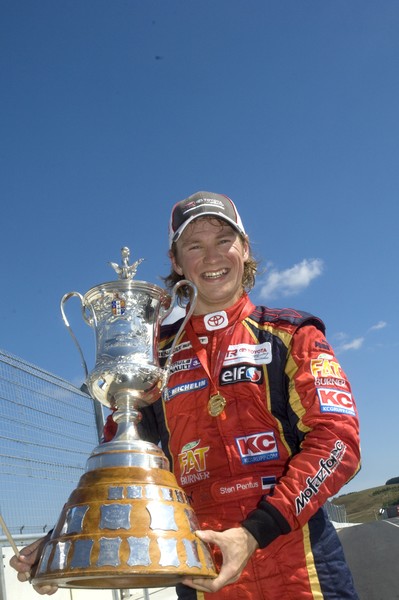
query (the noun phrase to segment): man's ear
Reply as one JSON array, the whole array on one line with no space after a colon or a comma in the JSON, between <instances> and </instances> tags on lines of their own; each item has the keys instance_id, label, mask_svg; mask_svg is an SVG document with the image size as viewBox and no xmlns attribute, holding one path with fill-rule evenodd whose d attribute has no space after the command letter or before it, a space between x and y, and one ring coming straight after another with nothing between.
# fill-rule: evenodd
<instances>
[{"instance_id":1,"label":"man's ear","mask_svg":"<svg viewBox=\"0 0 399 600\"><path fill-rule=\"evenodd\" d=\"M174 253L170 252L169 255L172 265L173 268L178 275L183 276L183 271L181 267L178 264L175 257Z\"/></svg>"},{"instance_id":2,"label":"man's ear","mask_svg":"<svg viewBox=\"0 0 399 600\"><path fill-rule=\"evenodd\" d=\"M243 244L243 255L244 263L247 259L248 260L250 254L249 249L249 244L247 240L245 240Z\"/></svg>"}]
</instances>

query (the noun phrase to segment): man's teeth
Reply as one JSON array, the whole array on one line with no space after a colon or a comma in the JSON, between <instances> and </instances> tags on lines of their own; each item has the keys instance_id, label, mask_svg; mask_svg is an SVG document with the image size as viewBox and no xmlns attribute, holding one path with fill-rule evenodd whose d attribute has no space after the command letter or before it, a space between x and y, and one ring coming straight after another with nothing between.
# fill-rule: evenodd
<instances>
[{"instance_id":1,"label":"man's teeth","mask_svg":"<svg viewBox=\"0 0 399 600\"><path fill-rule=\"evenodd\" d=\"M223 269L218 271L212 272L208 272L204 273L204 277L209 278L217 278L227 273L227 269Z\"/></svg>"}]
</instances>

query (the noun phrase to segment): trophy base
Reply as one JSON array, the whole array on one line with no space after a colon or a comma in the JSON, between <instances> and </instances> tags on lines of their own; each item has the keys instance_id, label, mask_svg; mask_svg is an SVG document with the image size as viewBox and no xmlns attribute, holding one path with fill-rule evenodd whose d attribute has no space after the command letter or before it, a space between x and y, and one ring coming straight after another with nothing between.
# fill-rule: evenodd
<instances>
[{"instance_id":1,"label":"trophy base","mask_svg":"<svg viewBox=\"0 0 399 600\"><path fill-rule=\"evenodd\" d=\"M175 587L182 579L184 574L180 575L168 575L162 572L150 574L131 573L131 575L121 572L120 574L114 573L106 573L102 576L85 574L84 577L71 574L69 578L64 576L60 578L48 577L41 577L37 580L33 579L32 583L35 585L56 585L61 588L98 589L121 589L152 588Z\"/></svg>"},{"instance_id":2,"label":"trophy base","mask_svg":"<svg viewBox=\"0 0 399 600\"><path fill-rule=\"evenodd\" d=\"M120 589L175 586L184 576L215 578L216 573L209 547L194 535L200 525L184 491L178 486L174 474L161 468L123 467L118 466L91 470L81 477L77 488L73 491L64 507L50 539L44 547L33 582L34 585L54 584L60 587L83 588Z\"/></svg>"}]
</instances>

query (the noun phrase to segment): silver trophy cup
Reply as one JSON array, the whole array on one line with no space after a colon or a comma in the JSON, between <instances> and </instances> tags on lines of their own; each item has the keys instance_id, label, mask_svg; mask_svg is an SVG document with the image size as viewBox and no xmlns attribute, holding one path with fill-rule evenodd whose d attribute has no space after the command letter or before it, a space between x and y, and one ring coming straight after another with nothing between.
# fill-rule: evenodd
<instances>
[{"instance_id":1,"label":"silver trophy cup","mask_svg":"<svg viewBox=\"0 0 399 600\"><path fill-rule=\"evenodd\" d=\"M98 445L87 460L86 471L66 503L50 538L43 550L34 580L35 584L52 583L62 587L89 588L123 588L174 586L184 576L216 577L216 573L209 548L194 535L199 523L186 495L169 469L169 462L159 446L140 439L137 427L141 417L140 408L154 404L166 386L175 346L195 306L197 291L191 282L184 280L177 283L172 291L172 297L156 285L133 279L141 259L129 265L129 248L122 249L122 265L111 263L120 279L93 287L83 297L78 291L65 294L61 301L62 317L80 353L90 395L112 410L118 431L112 441ZM161 367L158 360L159 327L177 304L177 291L182 285L191 288L190 306L173 343L165 365ZM80 299L84 321L94 329L96 340L96 359L94 369L89 373L81 348L65 315L64 305L72 296Z\"/></svg>"}]
</instances>

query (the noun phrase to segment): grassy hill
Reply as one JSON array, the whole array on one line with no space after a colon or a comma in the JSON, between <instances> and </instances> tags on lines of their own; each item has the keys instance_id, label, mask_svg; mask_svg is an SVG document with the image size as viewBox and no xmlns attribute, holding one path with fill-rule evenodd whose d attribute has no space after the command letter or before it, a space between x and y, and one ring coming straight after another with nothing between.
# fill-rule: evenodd
<instances>
[{"instance_id":1,"label":"grassy hill","mask_svg":"<svg viewBox=\"0 0 399 600\"><path fill-rule=\"evenodd\" d=\"M399 484L385 485L357 492L353 492L341 495L332 499L332 503L338 505L344 505L346 509L348 521L352 523L362 523L369 522L379 519L378 512L380 508L393 505L399 505Z\"/></svg>"}]
</instances>

